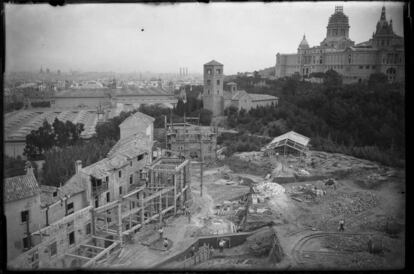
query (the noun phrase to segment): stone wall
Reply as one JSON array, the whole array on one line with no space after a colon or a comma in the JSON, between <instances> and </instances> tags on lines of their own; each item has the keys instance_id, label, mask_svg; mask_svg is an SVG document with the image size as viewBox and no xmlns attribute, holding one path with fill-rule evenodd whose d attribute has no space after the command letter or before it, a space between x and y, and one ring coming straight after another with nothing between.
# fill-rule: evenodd
<instances>
[{"instance_id":1,"label":"stone wall","mask_svg":"<svg viewBox=\"0 0 414 274\"><path fill-rule=\"evenodd\" d=\"M69 253L76 248L77 245L88 240L91 236L87 234L86 225L91 222L92 217L91 208L93 207L89 206L81 210L63 218L47 227L43 228L31 235L40 238L40 243L31 249L20 255L11 261L8 262L8 268L13 269L53 268L58 268L70 266L64 261L65 253ZM69 233L74 232L74 244L69 244ZM55 255L51 253L55 251Z\"/></svg>"}]
</instances>

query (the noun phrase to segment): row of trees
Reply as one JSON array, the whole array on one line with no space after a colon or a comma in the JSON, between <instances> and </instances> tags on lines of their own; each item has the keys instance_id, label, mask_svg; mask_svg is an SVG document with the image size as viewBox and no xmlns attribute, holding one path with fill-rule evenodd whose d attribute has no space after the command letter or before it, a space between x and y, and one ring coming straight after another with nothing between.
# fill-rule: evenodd
<instances>
[{"instance_id":1,"label":"row of trees","mask_svg":"<svg viewBox=\"0 0 414 274\"><path fill-rule=\"evenodd\" d=\"M51 150L45 153L45 162L43 166L43 183L47 185L58 186L64 183L75 174L75 160L81 160L83 166L88 166L106 157L106 155L115 143L115 141L110 139L104 140L102 143L93 138L92 140L66 147L60 150Z\"/></svg>"},{"instance_id":2,"label":"row of trees","mask_svg":"<svg viewBox=\"0 0 414 274\"><path fill-rule=\"evenodd\" d=\"M243 110L239 112L235 109L226 109L227 119L229 126L251 133L273 137L284 133L290 130L294 130L312 138L311 144L314 148L351 154L355 156L378 161L390 165L402 165L405 157L405 122L403 85L397 84L391 84L386 81L386 76L373 74L367 84L359 84L343 85L340 76L334 71L330 71L324 75L325 79L324 84L315 84L301 81L293 77L287 79L272 81L269 88L264 88L261 92L280 97L279 107L273 108L256 108L247 112ZM254 88L248 92L255 92Z\"/></svg>"},{"instance_id":3,"label":"row of trees","mask_svg":"<svg viewBox=\"0 0 414 274\"><path fill-rule=\"evenodd\" d=\"M44 121L42 126L36 130L32 130L31 133L26 136L26 145L24 149L24 155L31 159L38 157L47 151L55 147L62 148L73 145L79 142L81 133L84 129L84 125L80 123L75 125L70 121L63 122L56 118L53 123L53 125L49 124L47 120Z\"/></svg>"}]
</instances>

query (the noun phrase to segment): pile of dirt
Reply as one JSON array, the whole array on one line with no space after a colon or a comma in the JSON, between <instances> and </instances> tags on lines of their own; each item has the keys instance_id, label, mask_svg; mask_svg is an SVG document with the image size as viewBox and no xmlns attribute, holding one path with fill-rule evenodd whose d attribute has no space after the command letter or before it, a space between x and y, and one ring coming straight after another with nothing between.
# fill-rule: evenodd
<instances>
[{"instance_id":1,"label":"pile of dirt","mask_svg":"<svg viewBox=\"0 0 414 274\"><path fill-rule=\"evenodd\" d=\"M332 216L343 215L353 215L358 214L362 212L377 206L378 204L378 199L374 193L368 192L356 192L352 193L343 193L338 196L338 200L330 203L329 206Z\"/></svg>"},{"instance_id":2,"label":"pile of dirt","mask_svg":"<svg viewBox=\"0 0 414 274\"><path fill-rule=\"evenodd\" d=\"M328 236L323 238L322 243L323 246L328 249L343 252L360 252L367 251L368 249L368 243L369 237L364 235L347 236L337 235L330 235Z\"/></svg>"},{"instance_id":3,"label":"pile of dirt","mask_svg":"<svg viewBox=\"0 0 414 274\"><path fill-rule=\"evenodd\" d=\"M258 257L268 255L273 245L273 239L275 235L273 230L267 227L260 230L256 232L252 235L247 238L246 242L251 253L253 255Z\"/></svg>"}]
</instances>

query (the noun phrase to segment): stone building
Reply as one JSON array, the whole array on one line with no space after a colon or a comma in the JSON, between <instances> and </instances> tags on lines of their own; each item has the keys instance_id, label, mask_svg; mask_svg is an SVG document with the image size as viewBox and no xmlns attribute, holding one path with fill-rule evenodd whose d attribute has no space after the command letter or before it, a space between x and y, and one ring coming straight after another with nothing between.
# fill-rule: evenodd
<instances>
[{"instance_id":1,"label":"stone building","mask_svg":"<svg viewBox=\"0 0 414 274\"><path fill-rule=\"evenodd\" d=\"M302 40L298 46L297 53L291 54L282 54L278 53L276 56L276 63L275 76L278 78L290 76L296 73L305 78L309 77L312 73L323 72L332 69L342 75L344 83L361 82L368 79L371 74L376 73L382 73L386 74L390 82L403 82L405 77L404 52L404 43L403 38L394 33L392 25L392 20L387 21L385 7L382 8L381 15L371 39L365 42L357 44L349 38L349 30L350 26L348 17L344 14L342 6L337 6L334 13L329 19L326 37L318 46L310 47L304 35Z\"/></svg>"},{"instance_id":2,"label":"stone building","mask_svg":"<svg viewBox=\"0 0 414 274\"><path fill-rule=\"evenodd\" d=\"M246 91L237 89L237 83L231 82L226 84L230 89L224 91L224 107L226 108L232 106L239 110L244 109L248 111L252 108L260 107L277 106L278 104L278 97L273 96L265 94L247 93Z\"/></svg>"},{"instance_id":3,"label":"stone building","mask_svg":"<svg viewBox=\"0 0 414 274\"><path fill-rule=\"evenodd\" d=\"M4 179L4 202L5 214L7 222L7 246L8 260L13 259L23 252L31 248L34 244L30 234L42 227L42 216L40 206L40 189L36 179L33 173L32 167L28 166L26 175L12 177Z\"/></svg>"},{"instance_id":4,"label":"stone building","mask_svg":"<svg viewBox=\"0 0 414 274\"><path fill-rule=\"evenodd\" d=\"M223 115L224 111L223 85L224 78L223 65L215 60L212 60L204 65L204 73L203 71L204 78L203 101L204 108L210 110L213 114L213 116L219 116Z\"/></svg>"},{"instance_id":5,"label":"stone building","mask_svg":"<svg viewBox=\"0 0 414 274\"><path fill-rule=\"evenodd\" d=\"M249 110L259 106L269 106L278 104L278 98L270 95L248 93L243 90L237 90L237 84L233 82L228 83L230 90L224 90L223 87L224 76L223 71L223 64L222 64L214 60L204 65L204 83L203 94L202 96L204 108L212 111L214 117L224 115L224 109L230 106L233 106L239 109Z\"/></svg>"},{"instance_id":6,"label":"stone building","mask_svg":"<svg viewBox=\"0 0 414 274\"><path fill-rule=\"evenodd\" d=\"M130 239L131 235L150 222L162 222L164 215L168 213L176 214L191 198L190 191L190 161L174 157L162 157L152 161L151 153L153 144L152 127L153 119L138 113L129 118L120 126L122 138L115 144L103 160L84 168L79 160L75 164L75 174L62 187L38 186L32 172L28 169L28 175L7 179L5 185L6 189L5 193L7 226L8 235L12 235L8 243L8 268L13 269L60 268L77 267L86 268L97 267L109 262L118 255L126 240Z\"/></svg>"}]
</instances>

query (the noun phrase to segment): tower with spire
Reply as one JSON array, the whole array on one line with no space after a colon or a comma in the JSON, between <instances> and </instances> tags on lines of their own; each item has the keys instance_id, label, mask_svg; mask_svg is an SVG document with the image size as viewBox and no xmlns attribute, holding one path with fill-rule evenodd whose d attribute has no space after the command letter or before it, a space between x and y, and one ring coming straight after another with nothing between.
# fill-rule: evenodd
<instances>
[{"instance_id":1,"label":"tower with spire","mask_svg":"<svg viewBox=\"0 0 414 274\"><path fill-rule=\"evenodd\" d=\"M376 30L373 34L372 41L373 46L379 48L383 48L388 47L393 45L396 38L398 41L398 36L394 33L392 23L392 19L388 22L386 19L386 10L384 6L383 5L382 9L379 21L378 21L376 26Z\"/></svg>"}]
</instances>

